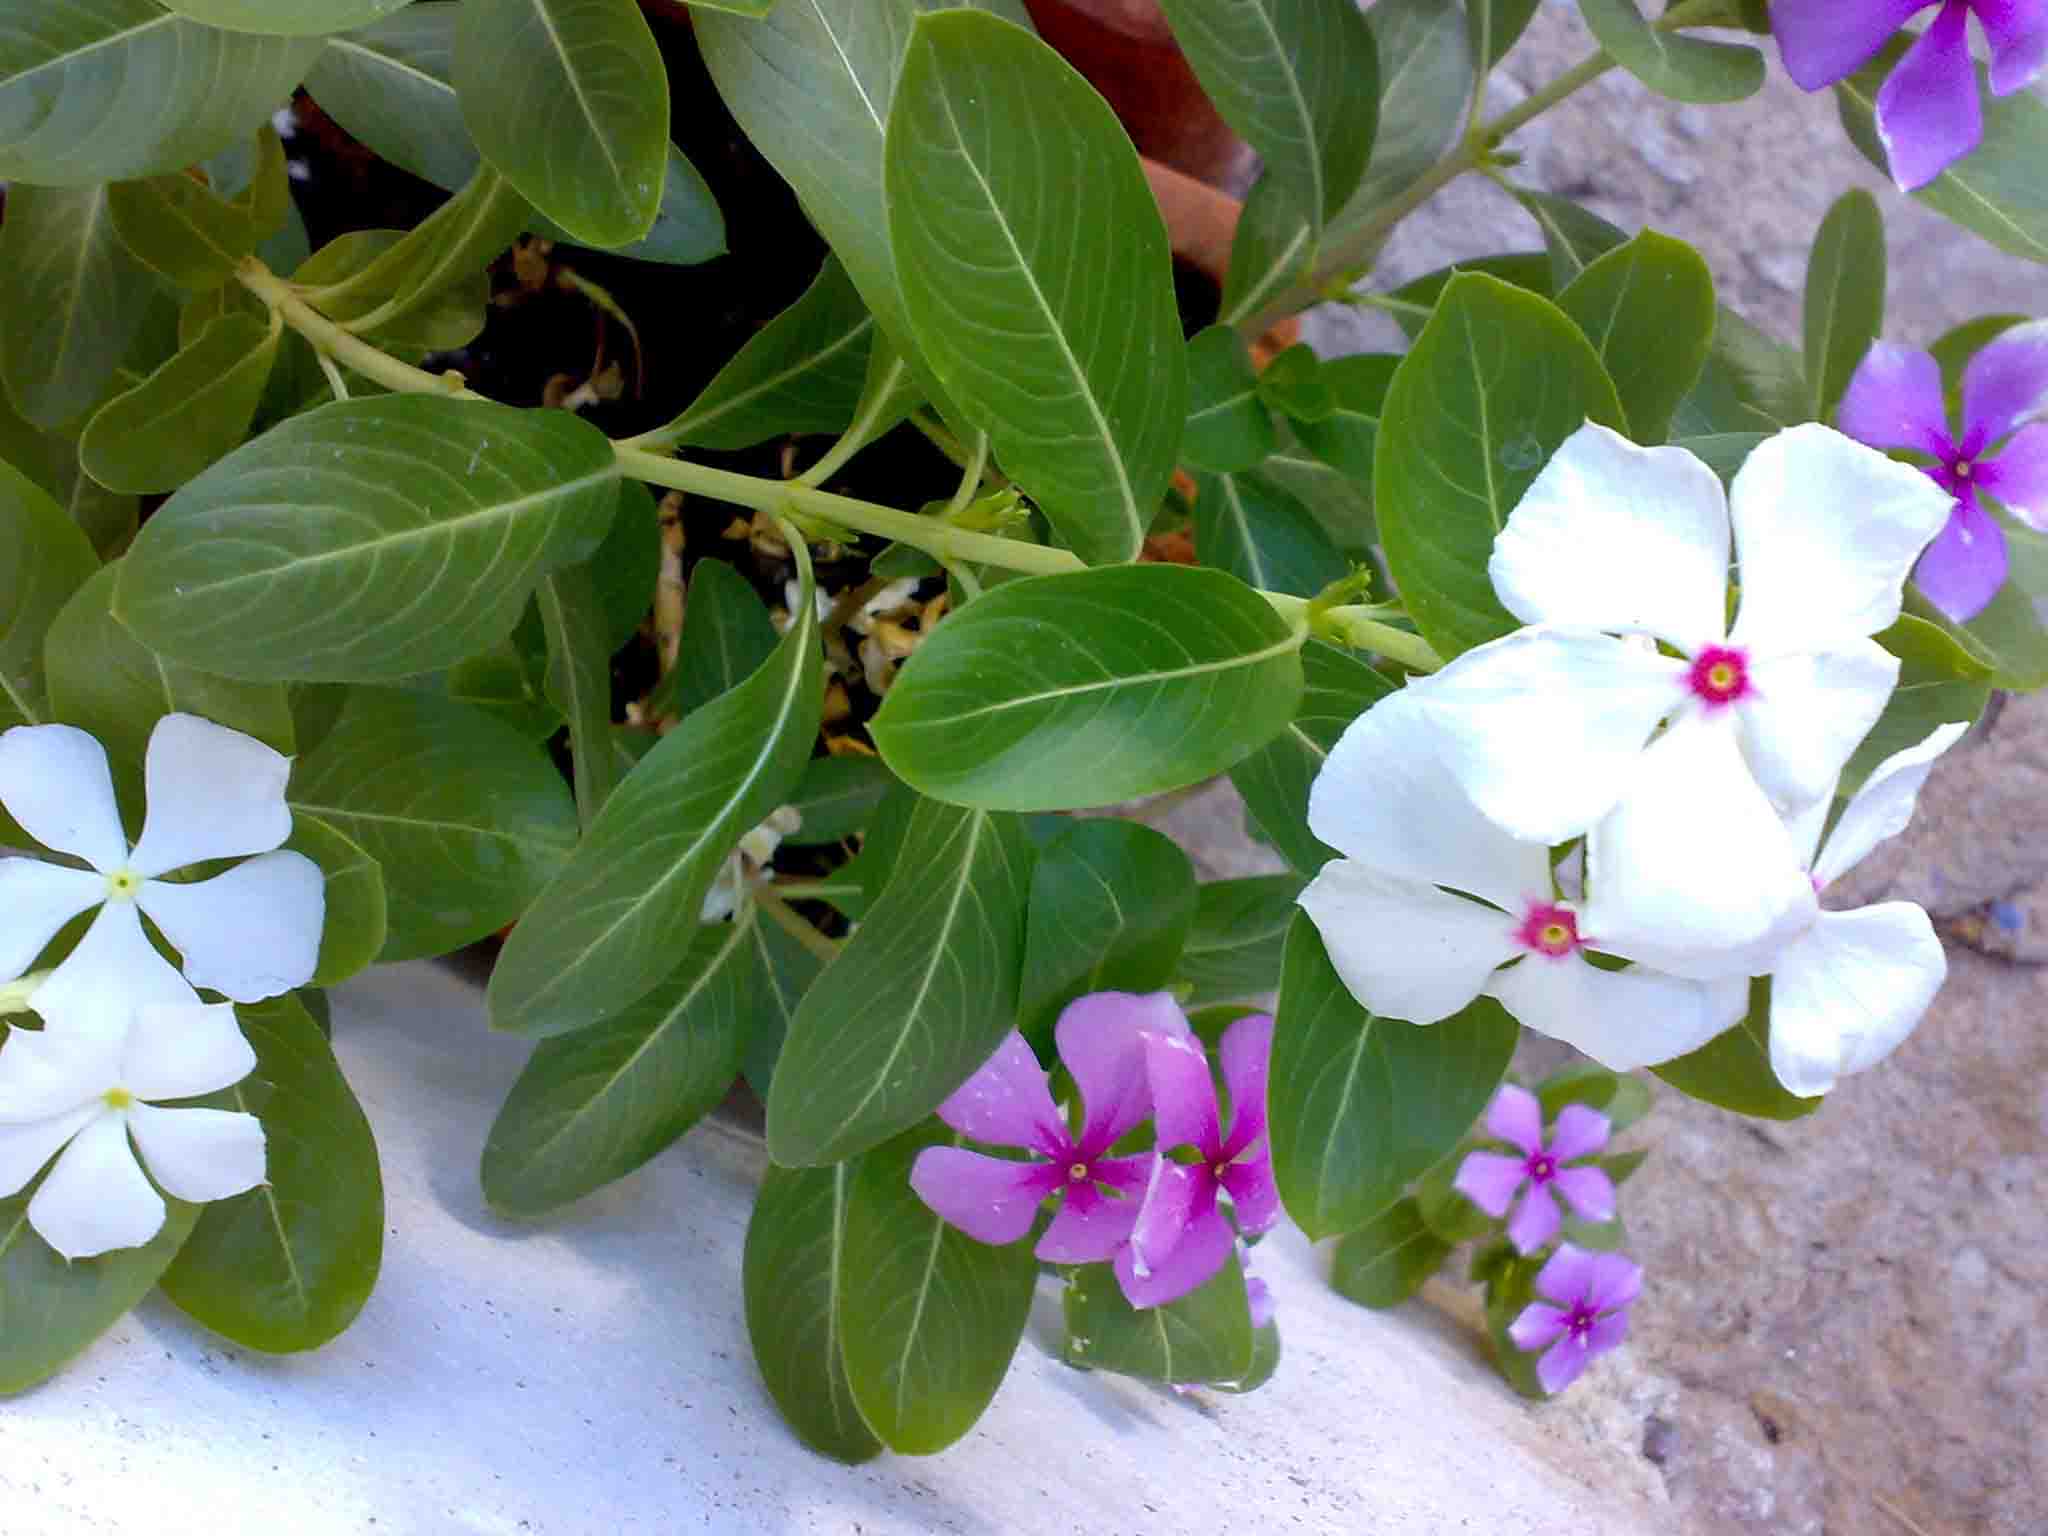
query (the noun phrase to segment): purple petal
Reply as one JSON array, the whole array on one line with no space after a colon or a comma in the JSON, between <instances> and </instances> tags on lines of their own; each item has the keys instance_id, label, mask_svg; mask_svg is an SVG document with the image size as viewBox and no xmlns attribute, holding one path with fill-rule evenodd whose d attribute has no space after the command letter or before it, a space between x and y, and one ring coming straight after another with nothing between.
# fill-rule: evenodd
<instances>
[{"instance_id":1,"label":"purple petal","mask_svg":"<svg viewBox=\"0 0 2048 1536\"><path fill-rule=\"evenodd\" d=\"M1505 1216L1515 1194L1527 1176L1525 1160L1483 1151L1474 1151L1463 1159L1452 1186L1488 1215L1498 1219Z\"/></svg>"},{"instance_id":2,"label":"purple petal","mask_svg":"<svg viewBox=\"0 0 2048 1536\"><path fill-rule=\"evenodd\" d=\"M1579 1220L1596 1225L1613 1220L1616 1208L1616 1192L1612 1180L1604 1170L1594 1166L1561 1169L1553 1181L1554 1194L1562 1197Z\"/></svg>"},{"instance_id":3,"label":"purple petal","mask_svg":"<svg viewBox=\"0 0 2048 1536\"><path fill-rule=\"evenodd\" d=\"M1602 1151L1607 1145L1611 1131L1611 1123L1606 1115L1584 1104L1570 1103L1562 1109L1553 1125L1551 1138L1545 1150L1559 1162L1567 1162Z\"/></svg>"},{"instance_id":4,"label":"purple petal","mask_svg":"<svg viewBox=\"0 0 2048 1536\"><path fill-rule=\"evenodd\" d=\"M1561 1245L1539 1273L1534 1284L1537 1293L1570 1307L1585 1298L1594 1274L1594 1255L1566 1241Z\"/></svg>"},{"instance_id":5,"label":"purple petal","mask_svg":"<svg viewBox=\"0 0 2048 1536\"><path fill-rule=\"evenodd\" d=\"M1568 1336L1558 1340L1539 1358L1536 1376L1545 1393L1554 1396L1575 1381L1591 1358L1589 1350L1584 1342Z\"/></svg>"},{"instance_id":6,"label":"purple petal","mask_svg":"<svg viewBox=\"0 0 2048 1536\"><path fill-rule=\"evenodd\" d=\"M2010 94L2030 83L2048 63L2048 8L2038 0L1975 0L1974 7L1991 47L1993 58L1991 82L1994 93L2001 96Z\"/></svg>"},{"instance_id":7,"label":"purple petal","mask_svg":"<svg viewBox=\"0 0 2048 1536\"><path fill-rule=\"evenodd\" d=\"M1047 1089L1046 1076L1020 1032L1012 1030L988 1061L939 1106L938 1115L951 1128L984 1143L1034 1149L1059 1162L1070 1161L1071 1146L1065 1127Z\"/></svg>"},{"instance_id":8,"label":"purple petal","mask_svg":"<svg viewBox=\"0 0 2048 1536\"><path fill-rule=\"evenodd\" d=\"M1589 1359L1617 1348L1625 1341L1628 1333L1628 1314L1624 1311L1614 1313L1596 1320L1586 1335L1585 1348Z\"/></svg>"},{"instance_id":9,"label":"purple petal","mask_svg":"<svg viewBox=\"0 0 2048 1536\"><path fill-rule=\"evenodd\" d=\"M1247 1302L1253 1327L1261 1330L1273 1321L1276 1309L1270 1288L1264 1280L1247 1272L1246 1279Z\"/></svg>"},{"instance_id":10,"label":"purple petal","mask_svg":"<svg viewBox=\"0 0 2048 1536\"><path fill-rule=\"evenodd\" d=\"M1886 149L1893 177L1900 189L1910 191L1929 182L1976 147L1982 135L1982 113L1975 70L1967 50L1967 0L1947 0L1936 19L1901 59L1879 92L1876 107L1877 131Z\"/></svg>"},{"instance_id":11,"label":"purple petal","mask_svg":"<svg viewBox=\"0 0 2048 1536\"><path fill-rule=\"evenodd\" d=\"M1171 1303L1207 1282L1231 1257L1236 1242L1228 1223L1214 1206L1184 1230L1179 1242L1161 1259L1149 1265L1149 1274L1139 1275L1136 1243L1125 1246L1115 1257L1115 1271L1126 1298L1133 1307L1144 1308Z\"/></svg>"},{"instance_id":12,"label":"purple petal","mask_svg":"<svg viewBox=\"0 0 2048 1536\"><path fill-rule=\"evenodd\" d=\"M1534 1095L1512 1084L1502 1084L1491 1103L1484 1123L1489 1133L1520 1148L1526 1155L1541 1151L1543 1129L1540 1104Z\"/></svg>"},{"instance_id":13,"label":"purple petal","mask_svg":"<svg viewBox=\"0 0 2048 1536\"><path fill-rule=\"evenodd\" d=\"M1528 1351L1540 1349L1565 1333L1568 1316L1567 1311L1541 1302L1531 1302L1508 1328L1508 1335L1519 1350Z\"/></svg>"},{"instance_id":14,"label":"purple petal","mask_svg":"<svg viewBox=\"0 0 2048 1536\"><path fill-rule=\"evenodd\" d=\"M980 1242L1007 1245L1028 1233L1040 1202L1060 1185L1064 1170L1049 1164L1011 1162L953 1147L929 1147L914 1160L909 1182L919 1198L944 1220Z\"/></svg>"},{"instance_id":15,"label":"purple petal","mask_svg":"<svg viewBox=\"0 0 2048 1536\"><path fill-rule=\"evenodd\" d=\"M1218 1108L1212 1076L1200 1043L1193 1035L1149 1035L1146 1040L1145 1057L1151 1085L1157 1146L1163 1151L1179 1145L1193 1145L1207 1163L1223 1161Z\"/></svg>"},{"instance_id":16,"label":"purple petal","mask_svg":"<svg viewBox=\"0 0 2048 1536\"><path fill-rule=\"evenodd\" d=\"M1887 449L1904 448L1940 457L1949 444L1939 363L1929 354L1881 341L1873 343L1854 373L1836 412L1839 431L1869 446Z\"/></svg>"},{"instance_id":17,"label":"purple petal","mask_svg":"<svg viewBox=\"0 0 2048 1536\"><path fill-rule=\"evenodd\" d=\"M1124 1157L1097 1159L1092 1165L1093 1179L1131 1197L1134 1201L1142 1197L1148 1185L1158 1158L1155 1153L1148 1152Z\"/></svg>"},{"instance_id":18,"label":"purple petal","mask_svg":"<svg viewBox=\"0 0 2048 1536\"><path fill-rule=\"evenodd\" d=\"M2023 522L2048 532L2048 421L2027 426L2014 435L1997 458L1981 462L1978 467L1980 485Z\"/></svg>"},{"instance_id":19,"label":"purple petal","mask_svg":"<svg viewBox=\"0 0 2048 1536\"><path fill-rule=\"evenodd\" d=\"M1523 1195L1506 1228L1507 1236L1518 1252L1526 1255L1540 1249L1556 1235L1561 1224L1561 1217L1555 1200L1546 1187L1532 1184Z\"/></svg>"},{"instance_id":20,"label":"purple petal","mask_svg":"<svg viewBox=\"0 0 2048 1536\"><path fill-rule=\"evenodd\" d=\"M1986 608L2004 582L2007 574L2006 542L2002 531L1972 496L1958 501L1950 520L1920 558L1912 577L1922 593L1951 619L1963 623Z\"/></svg>"},{"instance_id":21,"label":"purple petal","mask_svg":"<svg viewBox=\"0 0 2048 1536\"><path fill-rule=\"evenodd\" d=\"M1182 1165L1160 1156L1154 1159L1151 1175L1140 1204L1131 1238L1136 1266L1148 1270L1169 1253L1196 1218L1215 1207L1215 1185L1205 1165Z\"/></svg>"},{"instance_id":22,"label":"purple petal","mask_svg":"<svg viewBox=\"0 0 2048 1536\"><path fill-rule=\"evenodd\" d=\"M1062 1011L1055 1030L1060 1057L1079 1088L1086 1116L1078 1144L1084 1156L1094 1158L1143 1120L1151 1110L1151 1095L1141 1042L1147 1033L1188 1034L1184 1016L1170 993L1142 995L1119 992L1098 992L1077 999Z\"/></svg>"},{"instance_id":23,"label":"purple petal","mask_svg":"<svg viewBox=\"0 0 2048 1536\"><path fill-rule=\"evenodd\" d=\"M1136 1199L1105 1196L1091 1184L1069 1184L1059 1210L1033 1252L1044 1262L1067 1264L1107 1262L1128 1240L1139 1211Z\"/></svg>"},{"instance_id":24,"label":"purple petal","mask_svg":"<svg viewBox=\"0 0 2048 1536\"><path fill-rule=\"evenodd\" d=\"M1605 1312L1625 1308L1634 1302L1640 1292L1643 1273L1641 1266L1623 1255L1614 1253L1601 1253L1592 1258L1585 1298L1595 1310Z\"/></svg>"},{"instance_id":25,"label":"purple petal","mask_svg":"<svg viewBox=\"0 0 2048 1536\"><path fill-rule=\"evenodd\" d=\"M1974 354L1964 370L1963 385L1965 424L1970 432L1981 432L1984 443L1996 443L2027 418L2048 408L2048 322L2035 322L2010 328Z\"/></svg>"},{"instance_id":26,"label":"purple petal","mask_svg":"<svg viewBox=\"0 0 2048 1536\"><path fill-rule=\"evenodd\" d=\"M1221 1182L1230 1195L1238 1228L1245 1236L1257 1236L1272 1227L1282 1214L1281 1202L1273 1176L1270 1155L1263 1154L1254 1159L1230 1163L1222 1173Z\"/></svg>"},{"instance_id":27,"label":"purple petal","mask_svg":"<svg viewBox=\"0 0 2048 1536\"><path fill-rule=\"evenodd\" d=\"M1232 1129L1222 1148L1225 1159L1235 1159L1265 1134L1267 1115L1267 1085L1274 1021L1270 1015L1260 1014L1243 1017L1229 1026L1219 1042L1218 1054L1222 1077L1231 1101Z\"/></svg>"},{"instance_id":28,"label":"purple petal","mask_svg":"<svg viewBox=\"0 0 2048 1536\"><path fill-rule=\"evenodd\" d=\"M1853 73L1870 60L1907 19L1927 4L1925 0L1788 0L1774 0L1770 17L1787 73L1805 90L1817 91Z\"/></svg>"}]
</instances>

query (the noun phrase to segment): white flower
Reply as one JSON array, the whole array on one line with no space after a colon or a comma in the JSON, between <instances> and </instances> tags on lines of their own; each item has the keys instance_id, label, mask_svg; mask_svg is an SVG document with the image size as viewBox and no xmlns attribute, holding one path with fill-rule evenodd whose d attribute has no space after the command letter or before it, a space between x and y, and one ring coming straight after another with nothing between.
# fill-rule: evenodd
<instances>
[{"instance_id":1,"label":"white flower","mask_svg":"<svg viewBox=\"0 0 2048 1536\"><path fill-rule=\"evenodd\" d=\"M147 814L141 838L132 850L125 840L104 751L91 735L64 725L19 726L0 734L0 802L27 833L46 848L82 859L90 871L22 858L0 859L0 981L21 975L66 922L95 907L102 908L84 937L47 983L60 998L86 986L110 989L133 1003L190 1001L191 992L157 953L140 922L145 913L183 959L185 979L239 1001L253 1002L307 983L315 970L324 915L324 876L317 865L297 852L277 850L290 834L293 816L282 795L290 760L247 736L191 715L169 714L157 722L146 751ZM158 878L196 863L259 854L203 882L177 883Z\"/></svg>"},{"instance_id":2,"label":"white flower","mask_svg":"<svg viewBox=\"0 0 2048 1536\"><path fill-rule=\"evenodd\" d=\"M793 806L786 805L777 808L762 822L742 837L734 851L722 865L703 901L699 921L706 923L720 921L732 915L748 880L769 864L783 839L801 828L801 813Z\"/></svg>"},{"instance_id":3,"label":"white flower","mask_svg":"<svg viewBox=\"0 0 2048 1536\"><path fill-rule=\"evenodd\" d=\"M1585 959L1602 942L1555 886L1547 845L1516 840L1488 820L1447 781L1446 742L1411 689L1382 702L1348 727L1311 788L1308 824L1317 837L1347 856L1326 864L1300 898L1345 985L1374 1013L1425 1025L1451 1015L1483 993L1494 996L1524 1025L1569 1043L1616 1071L1671 1059L1696 1049L1742 1017L1747 982L1709 986L1642 969L1606 970Z\"/></svg>"},{"instance_id":4,"label":"white flower","mask_svg":"<svg viewBox=\"0 0 2048 1536\"><path fill-rule=\"evenodd\" d=\"M66 1260L147 1244L163 1226L166 1208L151 1180L176 1199L197 1202L222 1199L260 1185L265 1178L265 1137L253 1115L207 1108L163 1108L156 1101L185 1099L225 1089L245 1077L257 1063L229 1005L143 1003L139 1008L103 995L76 1010L49 1006L43 1031L13 1030L0 1050L0 1198L18 1193L54 1155L58 1159L28 1204L28 1222ZM49 1004L47 988L36 995L38 1012Z\"/></svg>"}]
</instances>

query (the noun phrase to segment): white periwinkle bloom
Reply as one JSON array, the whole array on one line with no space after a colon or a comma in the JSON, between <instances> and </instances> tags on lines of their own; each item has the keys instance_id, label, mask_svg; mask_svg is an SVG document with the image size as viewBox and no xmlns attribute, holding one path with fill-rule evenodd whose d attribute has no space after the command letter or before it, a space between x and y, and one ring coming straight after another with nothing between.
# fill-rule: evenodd
<instances>
[{"instance_id":1,"label":"white periwinkle bloom","mask_svg":"<svg viewBox=\"0 0 2048 1536\"><path fill-rule=\"evenodd\" d=\"M255 1002L307 983L315 970L324 915L324 875L308 857L279 848L291 833L292 815L283 793L291 761L253 738L191 715L170 713L156 723L145 753L147 812L141 839L131 850L124 836L104 750L89 733L64 725L19 726L0 734L0 803L41 846L85 861L86 871L28 858L0 858L0 981L20 976L67 921L97 906L101 909L85 936L52 977L76 985L80 972L134 1000L177 1001L177 991L161 984L165 967L140 923L145 913L182 958L185 979L241 1002ZM202 862L256 855L209 879L180 884L160 877Z\"/></svg>"},{"instance_id":2,"label":"white periwinkle bloom","mask_svg":"<svg viewBox=\"0 0 2048 1536\"><path fill-rule=\"evenodd\" d=\"M769 864L784 838L797 832L801 826L801 813L793 805L780 806L758 825L742 837L734 851L722 865L702 903L699 920L706 923L724 920L732 915L749 880Z\"/></svg>"},{"instance_id":3,"label":"white periwinkle bloom","mask_svg":"<svg viewBox=\"0 0 2048 1536\"><path fill-rule=\"evenodd\" d=\"M55 1155L56 1161L28 1204L28 1222L59 1254L73 1260L149 1243L163 1227L166 1209L156 1187L183 1201L223 1200L265 1181L265 1133L254 1115L209 1108L159 1106L228 1088L246 1076L257 1063L229 1004L147 1003L138 1006L101 992L77 1010L52 1006L41 991L34 1000L47 1025L42 1031L13 1029L0 1051L0 1198L18 1193Z\"/></svg>"},{"instance_id":4,"label":"white periwinkle bloom","mask_svg":"<svg viewBox=\"0 0 2048 1536\"><path fill-rule=\"evenodd\" d=\"M1373 1012L1425 1025L1450 1016L1484 993L1497 998L1523 1025L1567 1042L1616 1071L1673 1059L1703 1045L1743 1016L1748 983L1705 984L1644 969L1604 970L1585 958L1601 941L1555 884L1547 845L1513 839L1458 793L1444 756L1456 743L1440 734L1412 688L1380 703L1347 728L1312 786L1308 820L1314 835L1346 856L1326 864L1300 897L1346 987Z\"/></svg>"}]
</instances>

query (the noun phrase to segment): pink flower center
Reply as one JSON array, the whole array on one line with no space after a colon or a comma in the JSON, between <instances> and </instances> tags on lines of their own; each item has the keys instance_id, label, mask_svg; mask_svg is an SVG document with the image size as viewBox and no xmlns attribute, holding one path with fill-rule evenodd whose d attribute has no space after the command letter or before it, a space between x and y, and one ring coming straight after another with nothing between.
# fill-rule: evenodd
<instances>
[{"instance_id":1,"label":"pink flower center","mask_svg":"<svg viewBox=\"0 0 2048 1536\"><path fill-rule=\"evenodd\" d=\"M1546 1184L1556 1177L1558 1169L1556 1159L1546 1152L1541 1150L1528 1156L1524 1166L1526 1175L1537 1185Z\"/></svg>"},{"instance_id":2,"label":"pink flower center","mask_svg":"<svg viewBox=\"0 0 2048 1536\"><path fill-rule=\"evenodd\" d=\"M1689 681L1691 691L1711 709L1735 703L1750 692L1746 653L1738 648L1708 645L1693 661Z\"/></svg>"},{"instance_id":3,"label":"pink flower center","mask_svg":"<svg viewBox=\"0 0 2048 1536\"><path fill-rule=\"evenodd\" d=\"M1531 951L1553 958L1568 956L1581 947L1582 941L1577 930L1575 913L1566 905L1544 902L1531 902L1516 935L1518 943Z\"/></svg>"},{"instance_id":4,"label":"pink flower center","mask_svg":"<svg viewBox=\"0 0 2048 1536\"><path fill-rule=\"evenodd\" d=\"M1573 1304L1566 1315L1565 1324L1566 1331L1574 1342L1584 1343L1597 1321L1598 1313L1582 1298Z\"/></svg>"}]
</instances>

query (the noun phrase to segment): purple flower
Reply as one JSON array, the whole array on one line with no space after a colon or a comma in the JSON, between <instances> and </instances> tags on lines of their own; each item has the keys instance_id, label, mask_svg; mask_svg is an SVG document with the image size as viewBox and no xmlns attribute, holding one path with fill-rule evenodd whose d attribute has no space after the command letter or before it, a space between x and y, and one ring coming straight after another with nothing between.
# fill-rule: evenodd
<instances>
[{"instance_id":1,"label":"purple flower","mask_svg":"<svg viewBox=\"0 0 2048 1536\"><path fill-rule=\"evenodd\" d=\"M1512 1085L1502 1085L1489 1109L1485 1123L1490 1134L1521 1149L1520 1158L1475 1150L1463 1160L1453 1186L1491 1217L1504 1217L1517 1192L1527 1188L1506 1230L1516 1250L1526 1255L1544 1246L1556 1235L1562 1222L1556 1198L1561 1196L1580 1220L1601 1224L1614 1218L1616 1190L1609 1176L1597 1166L1566 1166L1604 1150L1611 1130L1607 1117L1582 1104L1567 1104L1557 1117L1551 1143L1544 1143L1540 1104L1534 1095Z\"/></svg>"},{"instance_id":2,"label":"purple flower","mask_svg":"<svg viewBox=\"0 0 2048 1536\"><path fill-rule=\"evenodd\" d=\"M1509 1337L1520 1351L1545 1350L1537 1365L1537 1377L1545 1393L1554 1395L1574 1381L1593 1357L1618 1347L1627 1336L1627 1309L1640 1293L1642 1267L1619 1254L1591 1254L1566 1242L1550 1259L1536 1277L1535 1290L1550 1301L1531 1302L1508 1329Z\"/></svg>"},{"instance_id":3,"label":"purple flower","mask_svg":"<svg viewBox=\"0 0 2048 1536\"><path fill-rule=\"evenodd\" d=\"M1155 1155L1109 1157L1108 1150L1151 1112L1151 1097L1141 1039L1147 1028L1187 1028L1171 997L1102 992L1078 999L1063 1011L1055 1028L1059 1053L1079 1090L1086 1113L1081 1132L1073 1136L1048 1091L1045 1074L1021 1034L1013 1031L987 1062L938 1108L946 1124L980 1142L1031 1150L1038 1159L1018 1162L951 1147L928 1147L915 1159L909 1181L920 1198L946 1221L983 1243L1006 1244L1025 1236L1045 1198L1064 1193L1061 1209L1033 1251L1040 1260L1067 1265L1108 1261L1128 1239Z\"/></svg>"},{"instance_id":4,"label":"purple flower","mask_svg":"<svg viewBox=\"0 0 2048 1536\"><path fill-rule=\"evenodd\" d=\"M1248 1247L1240 1241L1237 1245L1237 1257L1244 1273L1249 1314L1254 1329L1262 1329L1273 1321L1276 1311L1276 1305L1269 1286L1266 1281L1252 1272Z\"/></svg>"},{"instance_id":5,"label":"purple flower","mask_svg":"<svg viewBox=\"0 0 2048 1536\"><path fill-rule=\"evenodd\" d=\"M1270 1228L1282 1213L1266 1143L1267 1074L1273 1027L1270 1015L1251 1015L1234 1022L1224 1033L1217 1051L1233 1108L1229 1131L1222 1128L1215 1087L1199 1041L1185 1025L1151 1031L1145 1040L1145 1061L1152 1092L1158 1148L1162 1153L1179 1146L1193 1146L1201 1160L1187 1165L1162 1156L1154 1167L1127 1247L1115 1255L1116 1275L1130 1305L1141 1308L1169 1303L1209 1280L1231 1255L1235 1240L1231 1225L1218 1206L1219 1191L1229 1193L1239 1230L1253 1236Z\"/></svg>"},{"instance_id":6,"label":"purple flower","mask_svg":"<svg viewBox=\"0 0 2048 1536\"><path fill-rule=\"evenodd\" d=\"M2048 530L2048 423L2026 421L2048 408L2048 322L2039 321L2010 329L1973 355L1963 375L1963 430L1953 435L1945 409L1939 364L1931 355L1882 342L1874 344L1853 376L1839 408L1838 425L1844 433L1876 448L1909 450L1933 459L1925 471L1955 498L1950 520L1919 559L1914 580L1931 602L1959 623L1976 615L1991 601L2007 577L2005 534L1979 501L1979 491L1987 493L2028 524Z\"/></svg>"},{"instance_id":7,"label":"purple flower","mask_svg":"<svg viewBox=\"0 0 2048 1536\"><path fill-rule=\"evenodd\" d=\"M1982 111L1967 36L1967 18L1974 11L1991 47L1991 90L2003 97L2029 84L2048 60L2048 0L1943 0L1936 18L1894 67L1876 99L1876 122L1897 184L1907 191L1925 184L1976 147L1982 137ZM1770 17L1788 74L1810 92L1840 81L1867 64L1907 20L1927 7L1931 0L1773 0Z\"/></svg>"}]
</instances>

